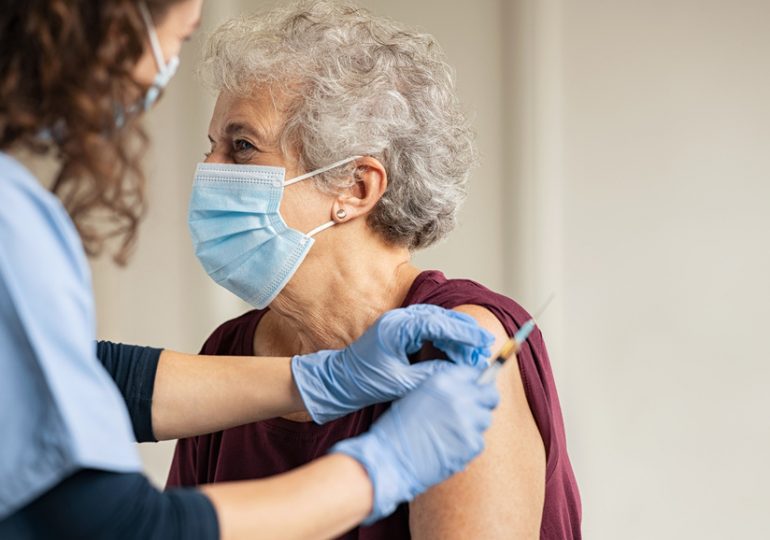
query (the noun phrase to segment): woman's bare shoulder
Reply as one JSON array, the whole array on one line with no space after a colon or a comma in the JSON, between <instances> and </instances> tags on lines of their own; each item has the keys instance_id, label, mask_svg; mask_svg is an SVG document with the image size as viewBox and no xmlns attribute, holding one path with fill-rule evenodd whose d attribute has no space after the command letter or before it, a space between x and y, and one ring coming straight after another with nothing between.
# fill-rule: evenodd
<instances>
[{"instance_id":1,"label":"woman's bare shoulder","mask_svg":"<svg viewBox=\"0 0 770 540\"><path fill-rule=\"evenodd\" d=\"M466 470L418 497L410 506L410 528L415 539L508 538L538 538L545 491L545 453L543 443L527 401L517 363L509 361L498 375L497 385L501 395L501 403L495 412L492 426L486 436L486 447L483 453L471 463ZM496 341L493 351L500 347L508 336L502 324L490 310L478 305L461 305L454 309L472 315L480 324L495 335Z\"/></svg>"}]
</instances>

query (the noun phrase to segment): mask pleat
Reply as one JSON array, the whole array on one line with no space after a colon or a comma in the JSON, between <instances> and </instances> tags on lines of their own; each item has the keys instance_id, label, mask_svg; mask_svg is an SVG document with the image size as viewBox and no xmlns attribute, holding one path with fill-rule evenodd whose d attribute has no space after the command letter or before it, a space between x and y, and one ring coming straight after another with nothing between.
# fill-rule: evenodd
<instances>
[{"instance_id":1,"label":"mask pleat","mask_svg":"<svg viewBox=\"0 0 770 540\"><path fill-rule=\"evenodd\" d=\"M310 236L287 226L279 211L284 188L285 171L281 168L228 164L199 164L191 195L188 222L196 254L203 267L213 280L236 295L260 309L266 307L285 286L306 256L314 241ZM355 158L331 164L323 170L339 166ZM308 178L320 172L316 171L300 178Z\"/></svg>"}]
</instances>

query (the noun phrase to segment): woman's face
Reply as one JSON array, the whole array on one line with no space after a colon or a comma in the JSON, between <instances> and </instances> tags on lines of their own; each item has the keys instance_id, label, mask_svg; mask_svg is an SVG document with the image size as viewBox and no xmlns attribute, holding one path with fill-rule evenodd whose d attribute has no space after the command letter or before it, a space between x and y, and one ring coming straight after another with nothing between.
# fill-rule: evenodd
<instances>
[{"instance_id":1,"label":"woman's face","mask_svg":"<svg viewBox=\"0 0 770 540\"><path fill-rule=\"evenodd\" d=\"M200 24L202 4L203 0L183 0L169 7L164 17L159 21L153 21L164 58L167 62L172 58L179 55L183 43L189 39ZM148 34L147 36L145 50L142 56L137 63L134 72L134 78L138 83L149 86L153 81L158 72L158 68L150 47Z\"/></svg>"},{"instance_id":2,"label":"woman's face","mask_svg":"<svg viewBox=\"0 0 770 540\"><path fill-rule=\"evenodd\" d=\"M223 91L218 98L210 124L208 137L211 144L211 151L206 156L206 163L222 163L245 164L281 167L286 169L286 181L307 172L297 168L297 152L284 155L279 146L277 139L285 118L280 111L280 99L272 97L270 92L262 91L246 97ZM285 188L280 210L287 225L302 232L307 232L332 219L332 208L335 197L315 188L312 178Z\"/></svg>"}]
</instances>

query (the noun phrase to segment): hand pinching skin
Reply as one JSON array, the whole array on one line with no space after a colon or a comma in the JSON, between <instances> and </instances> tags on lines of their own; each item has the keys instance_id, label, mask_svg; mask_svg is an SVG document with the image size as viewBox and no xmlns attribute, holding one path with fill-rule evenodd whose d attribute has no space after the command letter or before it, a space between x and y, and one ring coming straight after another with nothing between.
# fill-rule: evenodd
<instances>
[{"instance_id":1,"label":"hand pinching skin","mask_svg":"<svg viewBox=\"0 0 770 540\"><path fill-rule=\"evenodd\" d=\"M314 421L324 423L370 405L397 399L415 388L448 362L439 360L431 360L411 366L407 356L420 350L423 344L429 341L445 352L450 362L461 365L480 367L485 366L493 336L468 315L431 305L416 305L386 312L355 342L345 349L320 351L312 354L296 356L292 359L292 373L307 409Z\"/></svg>"}]
</instances>

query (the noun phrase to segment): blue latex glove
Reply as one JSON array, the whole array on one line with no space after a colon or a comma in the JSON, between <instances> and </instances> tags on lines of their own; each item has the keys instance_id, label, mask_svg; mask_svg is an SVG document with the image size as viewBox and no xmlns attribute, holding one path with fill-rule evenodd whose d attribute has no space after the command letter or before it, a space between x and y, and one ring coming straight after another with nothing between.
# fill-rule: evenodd
<instances>
[{"instance_id":1,"label":"blue latex glove","mask_svg":"<svg viewBox=\"0 0 770 540\"><path fill-rule=\"evenodd\" d=\"M291 364L294 379L308 411L315 422L324 423L370 405L397 399L416 387L446 362L434 360L410 366L407 355L419 351L425 341L432 341L435 346L445 352L451 362L474 366L485 365L494 337L480 326L468 315L431 305L415 305L386 312L355 342L346 348L338 350L328 350L294 357Z\"/></svg>"},{"instance_id":2,"label":"blue latex glove","mask_svg":"<svg viewBox=\"0 0 770 540\"><path fill-rule=\"evenodd\" d=\"M399 503L409 501L429 488L463 469L484 447L483 433L490 426L492 410L500 399L495 384L481 384L477 382L480 370L469 367L447 365L419 388L393 404L391 408L373 424L369 432L355 438L345 440L334 446L331 451L349 455L361 463L367 471L374 487L374 509L363 524L370 524L392 513Z\"/></svg>"}]
</instances>

